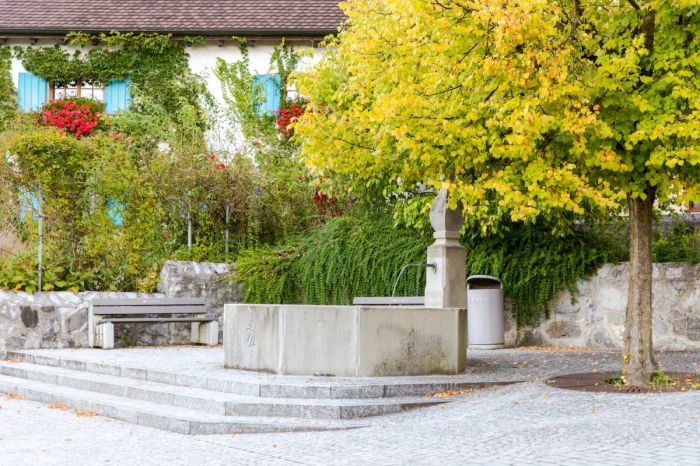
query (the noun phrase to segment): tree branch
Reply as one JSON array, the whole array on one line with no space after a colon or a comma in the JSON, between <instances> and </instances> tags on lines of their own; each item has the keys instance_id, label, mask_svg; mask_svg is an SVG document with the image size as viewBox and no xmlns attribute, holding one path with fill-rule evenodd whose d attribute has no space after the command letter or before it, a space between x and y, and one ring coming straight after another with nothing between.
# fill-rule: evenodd
<instances>
[{"instance_id":1,"label":"tree branch","mask_svg":"<svg viewBox=\"0 0 700 466\"><path fill-rule=\"evenodd\" d=\"M627 4L628 2L635 10L640 11L641 11L641 7L637 4L635 0L627 0Z\"/></svg>"}]
</instances>

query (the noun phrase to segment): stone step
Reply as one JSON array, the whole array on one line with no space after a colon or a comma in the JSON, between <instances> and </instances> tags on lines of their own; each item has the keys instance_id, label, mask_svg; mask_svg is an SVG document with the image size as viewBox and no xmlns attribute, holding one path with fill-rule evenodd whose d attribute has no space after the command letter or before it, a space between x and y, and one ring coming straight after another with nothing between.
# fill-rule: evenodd
<instances>
[{"instance_id":1,"label":"stone step","mask_svg":"<svg viewBox=\"0 0 700 466\"><path fill-rule=\"evenodd\" d=\"M85 411L131 423L184 434L200 435L209 434L255 433L314 431L341 430L363 427L369 424L365 421L333 420L318 420L264 417L226 416L205 413L189 409L169 406L84 390L60 386L38 381L0 375L0 392L16 394L26 399L50 404L55 403L80 411Z\"/></svg>"},{"instance_id":2,"label":"stone step","mask_svg":"<svg viewBox=\"0 0 700 466\"><path fill-rule=\"evenodd\" d=\"M170 384L184 387L203 388L212 391L267 398L354 399L407 397L419 397L427 394L452 390L473 389L504 385L511 382L484 382L462 381L452 376L357 378L339 378L328 381L323 378L293 376L289 377L281 376L277 377L243 371L227 370L226 376L205 376L197 374L175 373L125 365L43 354L37 354L30 351L11 351L7 353L7 359L44 366L59 367L74 370Z\"/></svg>"},{"instance_id":3,"label":"stone step","mask_svg":"<svg viewBox=\"0 0 700 466\"><path fill-rule=\"evenodd\" d=\"M67 369L20 362L0 361L0 374L65 387L111 395L165 405L195 410L218 415L241 416L285 417L315 419L348 419L390 414L413 408L447 402L448 398L405 397L360 399L318 399L264 398L225 393L198 388L185 387L163 383Z\"/></svg>"}]
</instances>

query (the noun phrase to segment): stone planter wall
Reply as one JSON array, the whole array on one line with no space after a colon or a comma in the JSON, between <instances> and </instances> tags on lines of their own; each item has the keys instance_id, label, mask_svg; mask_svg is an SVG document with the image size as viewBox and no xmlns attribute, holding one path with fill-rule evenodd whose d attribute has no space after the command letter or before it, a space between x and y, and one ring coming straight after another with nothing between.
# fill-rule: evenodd
<instances>
[{"instance_id":1,"label":"stone planter wall","mask_svg":"<svg viewBox=\"0 0 700 466\"><path fill-rule=\"evenodd\" d=\"M230 286L220 278L229 273L229 265L223 264L180 262L167 262L162 271L158 294L104 292L85 292L81 293L59 292L46 292L30 294L0 291L0 352L10 349L86 347L87 343L87 316L90 303L93 299L151 297L205 297L209 312L222 320L224 304L239 302L240 293L239 286ZM116 326L115 331L116 346L151 345L163 345L177 343L187 343L191 340L189 324L160 324L156 325L135 324Z\"/></svg>"},{"instance_id":2,"label":"stone planter wall","mask_svg":"<svg viewBox=\"0 0 700 466\"><path fill-rule=\"evenodd\" d=\"M180 262L166 262L162 272L157 294L87 292L83 293L54 292L29 294L0 291L0 351L11 349L83 347L87 345L87 312L91 299L113 297L125 298L142 297L205 297L210 312L217 316L223 329L223 304L241 302L242 292L240 285L233 285L221 279L232 271L227 264ZM588 346L596 348L621 348L626 302L628 264L604 265L594 276L580 282L574 302L568 292L561 292L550 306L550 317L536 327L516 329L509 306L506 302L506 345L539 344L563 346ZM656 348L667 350L700 349L700 265L678 264L654 264L654 338ZM189 324L161 325L149 325L117 326L116 342L125 345L160 345L189 342Z\"/></svg>"},{"instance_id":3,"label":"stone planter wall","mask_svg":"<svg viewBox=\"0 0 700 466\"><path fill-rule=\"evenodd\" d=\"M509 307L506 305L506 343L510 345L521 344L539 344L565 346L588 346L596 348L621 348L627 299L628 263L616 265L605 265L593 276L578 283L578 293L573 301L569 292L563 292L550 304L550 317L535 328L516 329ZM653 304L654 308L653 327L655 348L665 350L700 349L700 266L680 263L653 264Z\"/></svg>"}]
</instances>

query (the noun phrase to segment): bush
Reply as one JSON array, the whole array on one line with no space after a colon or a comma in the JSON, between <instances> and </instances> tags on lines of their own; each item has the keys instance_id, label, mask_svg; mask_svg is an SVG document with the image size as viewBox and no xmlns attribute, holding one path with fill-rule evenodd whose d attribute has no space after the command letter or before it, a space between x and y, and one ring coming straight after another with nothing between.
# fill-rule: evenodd
<instances>
[{"instance_id":1,"label":"bush","mask_svg":"<svg viewBox=\"0 0 700 466\"><path fill-rule=\"evenodd\" d=\"M696 263L700 262L700 229L694 227L690 224L685 222L678 222L673 224L668 232L664 232L663 229L657 229L653 243L653 258L654 262L683 262Z\"/></svg>"},{"instance_id":2,"label":"bush","mask_svg":"<svg viewBox=\"0 0 700 466\"><path fill-rule=\"evenodd\" d=\"M425 264L426 248L432 241L430 231L395 227L390 220L390 215L363 215L351 214L330 220L304 237L294 239L280 246L245 251L238 259L236 278L244 283L246 302L266 303L350 304L354 296L390 296L395 282L402 267L408 264ZM505 294L513 299L515 316L519 324L533 323L546 313L549 301L564 288L575 292L576 281L595 271L602 264L624 259L624 251L615 237L600 229L580 228L563 238L551 235L545 226L512 225L504 235L482 238L476 235L465 235L463 241L468 250L467 275L488 274L502 278ZM425 287L425 267L408 267L397 287L396 295L422 295Z\"/></svg>"},{"instance_id":3,"label":"bush","mask_svg":"<svg viewBox=\"0 0 700 466\"><path fill-rule=\"evenodd\" d=\"M237 260L237 270L235 280L243 280L247 302L267 303L350 304L354 296L390 296L395 281L401 268L407 264L425 264L426 247L430 241L430 235L425 231L396 228L382 216L365 214L342 216L331 220L301 237L296 237L279 246L268 246L253 250L244 251ZM425 281L425 267L412 267L407 269L397 286L396 295L422 295Z\"/></svg>"}]
</instances>

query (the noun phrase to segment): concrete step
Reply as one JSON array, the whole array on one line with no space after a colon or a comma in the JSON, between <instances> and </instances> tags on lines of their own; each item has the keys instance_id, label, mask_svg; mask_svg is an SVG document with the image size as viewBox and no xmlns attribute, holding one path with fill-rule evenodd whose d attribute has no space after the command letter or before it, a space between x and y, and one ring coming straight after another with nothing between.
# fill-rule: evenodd
<instances>
[{"instance_id":1,"label":"concrete step","mask_svg":"<svg viewBox=\"0 0 700 466\"><path fill-rule=\"evenodd\" d=\"M70 388L182 408L219 415L238 416L286 417L312 419L349 419L390 414L418 407L427 406L447 402L449 398L403 397L359 399L319 399L265 398L218 392L199 388L194 388L115 376L21 362L0 361L0 374Z\"/></svg>"},{"instance_id":2,"label":"concrete step","mask_svg":"<svg viewBox=\"0 0 700 466\"><path fill-rule=\"evenodd\" d=\"M47 403L57 403L76 410L92 412L96 414L136 424L179 433L196 435L211 434L289 432L312 431L343 430L367 426L367 422L343 420L316 420L288 418L231 416L215 415L189 409L176 407L73 388L60 386L40 381L0 375L0 392L16 394L26 399Z\"/></svg>"},{"instance_id":3,"label":"concrete step","mask_svg":"<svg viewBox=\"0 0 700 466\"><path fill-rule=\"evenodd\" d=\"M73 370L169 384L184 387L199 388L226 393L266 398L325 399L357 399L411 397L420 397L427 394L452 390L473 389L504 385L511 382L496 383L460 381L448 376L422 377L393 377L365 379L338 378L330 381L312 377L270 377L265 374L250 373L245 371L227 370L225 376L207 376L196 374L167 372L126 365L33 353L29 351L9 351L7 355L8 360L23 362L44 366L65 368Z\"/></svg>"}]
</instances>

